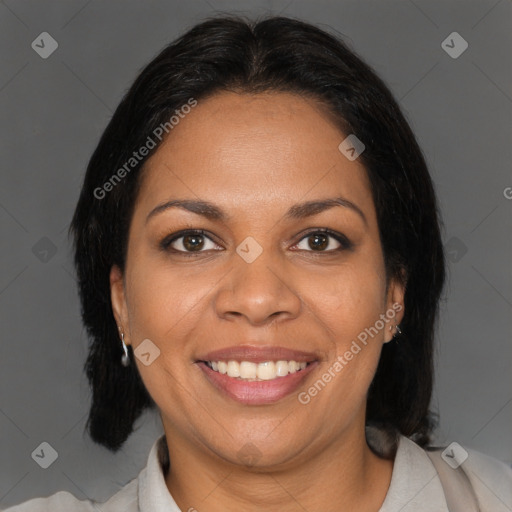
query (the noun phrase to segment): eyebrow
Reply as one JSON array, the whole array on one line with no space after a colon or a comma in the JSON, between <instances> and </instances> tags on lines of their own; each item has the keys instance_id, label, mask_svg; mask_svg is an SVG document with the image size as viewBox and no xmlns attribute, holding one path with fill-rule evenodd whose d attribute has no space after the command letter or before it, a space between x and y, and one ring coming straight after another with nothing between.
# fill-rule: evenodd
<instances>
[{"instance_id":1,"label":"eyebrow","mask_svg":"<svg viewBox=\"0 0 512 512\"><path fill-rule=\"evenodd\" d=\"M360 216L367 226L367 220L365 214L356 204L342 197L332 198L310 201L294 205L288 210L284 216L287 219L301 219L316 215L331 208L338 206L345 207L352 210ZM146 223L154 216L176 206L177 207L205 217L211 220L222 221L227 221L230 217L224 211L212 203L201 200L181 199L183 200L170 200L155 207L148 215L146 219Z\"/></svg>"},{"instance_id":2,"label":"eyebrow","mask_svg":"<svg viewBox=\"0 0 512 512\"><path fill-rule=\"evenodd\" d=\"M342 197L333 198L311 201L292 206L288 211L285 216L287 218L300 219L315 215L336 206L340 206L348 208L357 213L362 219L367 226L367 220L363 211L354 203Z\"/></svg>"}]
</instances>

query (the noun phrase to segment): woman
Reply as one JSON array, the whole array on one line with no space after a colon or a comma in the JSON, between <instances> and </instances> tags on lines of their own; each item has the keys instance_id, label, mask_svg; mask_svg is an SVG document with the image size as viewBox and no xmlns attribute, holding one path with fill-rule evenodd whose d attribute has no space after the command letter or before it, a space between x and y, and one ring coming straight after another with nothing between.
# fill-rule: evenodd
<instances>
[{"instance_id":1,"label":"woman","mask_svg":"<svg viewBox=\"0 0 512 512\"><path fill-rule=\"evenodd\" d=\"M11 512L32 511L278 511L307 510L381 512L400 511L509 510L512 505L512 470L500 462L454 444L442 455L427 452L433 423L429 410L432 389L434 329L445 273L435 193L420 148L391 93L373 71L340 41L311 25L285 18L272 18L254 24L238 18L218 18L202 23L168 46L143 70L115 112L92 157L71 227L84 321L92 341L86 368L94 395L87 428L95 441L116 452L132 432L134 422L146 408L158 408L165 434L153 446L145 469L105 504L81 501L64 492L12 507Z\"/></svg>"}]
</instances>

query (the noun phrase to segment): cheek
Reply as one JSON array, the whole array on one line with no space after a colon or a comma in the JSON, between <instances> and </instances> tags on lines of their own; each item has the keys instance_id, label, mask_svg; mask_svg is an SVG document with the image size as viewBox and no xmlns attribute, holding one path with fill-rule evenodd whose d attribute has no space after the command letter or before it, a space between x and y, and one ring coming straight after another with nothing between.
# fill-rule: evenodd
<instances>
[{"instance_id":1,"label":"cheek","mask_svg":"<svg viewBox=\"0 0 512 512\"><path fill-rule=\"evenodd\" d=\"M315 280L305 279L305 286L308 291L308 303L314 305L315 311L328 325L342 346L346 344L348 338L356 337L363 330L375 324L383 310L386 302L386 283L384 271L379 258L355 256L350 262L321 277L315 276Z\"/></svg>"},{"instance_id":2,"label":"cheek","mask_svg":"<svg viewBox=\"0 0 512 512\"><path fill-rule=\"evenodd\" d=\"M153 260L146 260L147 264L140 258L127 273L127 285L132 333L135 337L134 342L141 337L153 337L168 346L170 340L179 341L177 334L189 320L190 315L206 298L207 293L215 281L205 273L196 275L184 269L174 269L162 262Z\"/></svg>"},{"instance_id":3,"label":"cheek","mask_svg":"<svg viewBox=\"0 0 512 512\"><path fill-rule=\"evenodd\" d=\"M357 403L363 398L376 370L381 351L385 330L390 325L379 318L385 313L386 295L386 283L384 266L376 251L364 258L364 253L351 264L342 267L323 281L323 288L327 293L318 293L319 286L311 287L309 304L314 304L315 315L320 319L330 339L331 357L322 366L326 381L333 382L330 392L347 401L352 396ZM322 284L317 281L316 285Z\"/></svg>"},{"instance_id":4,"label":"cheek","mask_svg":"<svg viewBox=\"0 0 512 512\"><path fill-rule=\"evenodd\" d=\"M188 393L182 391L187 387L189 366L192 350L188 342L193 326L199 323L198 310L205 293L203 288L198 289L191 280L186 278L182 272L170 271L166 265L157 264L155 261L143 263L141 258L127 271L127 289L130 324L131 340L134 351L143 340L148 339L158 347L158 357L147 367L141 360L136 360L137 367L146 388L160 410L186 410L189 406ZM174 419L179 422L179 418Z\"/></svg>"}]
</instances>

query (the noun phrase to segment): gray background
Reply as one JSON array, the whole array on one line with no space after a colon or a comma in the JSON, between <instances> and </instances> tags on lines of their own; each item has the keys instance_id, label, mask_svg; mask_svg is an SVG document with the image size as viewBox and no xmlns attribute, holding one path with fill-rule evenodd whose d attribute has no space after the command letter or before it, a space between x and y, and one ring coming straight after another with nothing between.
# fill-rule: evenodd
<instances>
[{"instance_id":1,"label":"gray background","mask_svg":"<svg viewBox=\"0 0 512 512\"><path fill-rule=\"evenodd\" d=\"M83 433L90 395L82 370L88 343L82 326L66 231L88 160L117 103L138 72L165 44L206 16L225 11L257 15L280 13L334 28L380 74L397 96L425 152L439 195L445 226L443 236L449 253L449 280L443 301L438 340L437 383L433 405L442 418L437 434L438 443L458 442L512 463L512 281L511 264L512 202L503 194L511 185L511 81L511 0L469 1L254 1L243 3L219 0L175 1L4 1L0 2L0 134L1 160L0 221L1 231L0 282L1 343L0 348L0 507L67 489L78 497L105 500L142 469L154 439L162 432L159 417L146 415L120 453L114 455L94 444ZM58 459L46 471L38 466L30 455L45 440L58 451ZM469 43L469 48L455 60L441 48L441 42L455 30ZM30 46L40 33L47 31L60 45L48 59L42 59Z\"/></svg>"}]
</instances>

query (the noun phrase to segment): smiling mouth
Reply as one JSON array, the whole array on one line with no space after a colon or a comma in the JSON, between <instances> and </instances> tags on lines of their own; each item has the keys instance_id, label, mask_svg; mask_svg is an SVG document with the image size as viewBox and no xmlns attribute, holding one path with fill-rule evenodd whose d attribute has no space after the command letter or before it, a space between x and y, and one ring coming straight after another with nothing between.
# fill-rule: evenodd
<instances>
[{"instance_id":1,"label":"smiling mouth","mask_svg":"<svg viewBox=\"0 0 512 512\"><path fill-rule=\"evenodd\" d=\"M248 344L226 347L196 356L195 362L202 372L208 383L222 395L244 405L261 405L272 404L293 394L319 365L321 357L319 352L308 352L275 345L253 345Z\"/></svg>"},{"instance_id":2,"label":"smiling mouth","mask_svg":"<svg viewBox=\"0 0 512 512\"><path fill-rule=\"evenodd\" d=\"M241 381L253 382L274 380L280 378L305 370L307 366L312 363L306 362L299 362L292 360L287 360L267 361L259 363L248 361L237 361L233 360L225 361L222 360L218 361L201 361L213 371Z\"/></svg>"}]
</instances>

